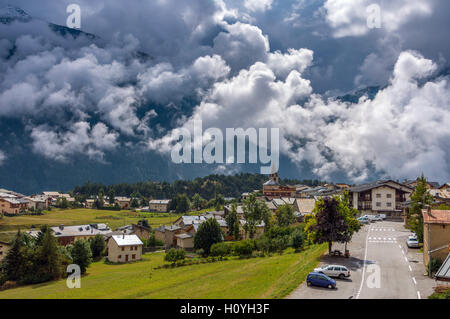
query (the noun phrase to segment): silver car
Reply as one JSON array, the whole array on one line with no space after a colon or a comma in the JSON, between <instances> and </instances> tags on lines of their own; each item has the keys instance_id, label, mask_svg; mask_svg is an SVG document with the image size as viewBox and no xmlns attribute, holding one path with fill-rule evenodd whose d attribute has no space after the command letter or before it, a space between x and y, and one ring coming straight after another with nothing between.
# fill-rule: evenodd
<instances>
[{"instance_id":1,"label":"silver car","mask_svg":"<svg viewBox=\"0 0 450 319\"><path fill-rule=\"evenodd\" d=\"M350 277L350 272L345 266L339 265L329 265L327 266L316 268L315 267L314 272L322 273L330 277L337 277L341 279L345 278Z\"/></svg>"},{"instance_id":2,"label":"silver car","mask_svg":"<svg viewBox=\"0 0 450 319\"><path fill-rule=\"evenodd\" d=\"M418 248L420 247L419 242L417 238L413 236L409 236L407 242L407 246L410 248Z\"/></svg>"}]
</instances>

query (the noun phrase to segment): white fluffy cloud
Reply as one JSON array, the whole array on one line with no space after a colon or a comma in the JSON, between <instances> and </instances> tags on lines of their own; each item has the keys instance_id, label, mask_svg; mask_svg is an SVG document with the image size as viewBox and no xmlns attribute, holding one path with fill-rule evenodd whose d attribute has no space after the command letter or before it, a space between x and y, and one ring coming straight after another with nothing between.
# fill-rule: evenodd
<instances>
[{"instance_id":1,"label":"white fluffy cloud","mask_svg":"<svg viewBox=\"0 0 450 319\"><path fill-rule=\"evenodd\" d=\"M324 5L326 12L326 18L328 23L334 30L334 37L359 36L366 35L370 30L367 24L368 19L370 19L370 15L373 11L367 9L375 3L371 0L327 0ZM426 17L432 15L433 1L411 0L401 0L393 1L383 0L374 4L380 7L381 28L389 32L396 31L403 25L415 18Z\"/></svg>"},{"instance_id":2,"label":"white fluffy cloud","mask_svg":"<svg viewBox=\"0 0 450 319\"><path fill-rule=\"evenodd\" d=\"M91 158L99 160L103 160L104 155L104 151L114 149L117 145L118 134L113 132L109 131L106 125L102 123L97 123L91 128L90 124L86 122L77 122L72 125L68 131L58 132L49 129L45 126L36 127L32 129L31 136L34 142L33 147L35 152L43 155L49 158L64 161L68 160L69 156L75 154L86 154Z\"/></svg>"},{"instance_id":3,"label":"white fluffy cloud","mask_svg":"<svg viewBox=\"0 0 450 319\"><path fill-rule=\"evenodd\" d=\"M373 100L362 98L358 104L352 104L331 100L325 100L319 95L313 93L308 81L301 77L300 71L312 62L291 71L285 80L278 78L275 73L277 64L258 62L231 79L216 83L212 91L195 110L191 118L186 120L184 127L191 130L194 120L201 119L205 129L211 127L223 128L278 127L281 133L281 151L299 165L306 162L312 167L314 173L323 178L328 178L337 172L345 172L348 178L357 181L368 180L373 172L395 178L418 176L423 170L430 178L441 179L444 173L449 178L450 151L449 147L450 129L445 125L450 119L450 86L446 78L418 85L436 69L436 65L416 52L403 52L396 63L389 86L379 92ZM150 148L168 152L177 139L178 130L174 130L162 138L149 141ZM275 59L288 63L299 53L292 51L287 54L277 54ZM297 101L308 98L301 106Z\"/></svg>"},{"instance_id":4,"label":"white fluffy cloud","mask_svg":"<svg viewBox=\"0 0 450 319\"><path fill-rule=\"evenodd\" d=\"M270 10L274 1L275 0L245 0L244 2L244 6L249 10L254 12L257 11L263 11Z\"/></svg>"},{"instance_id":5,"label":"white fluffy cloud","mask_svg":"<svg viewBox=\"0 0 450 319\"><path fill-rule=\"evenodd\" d=\"M226 32L222 32L214 38L214 52L222 56L228 64L234 70L239 70L248 67L257 61L261 61L265 60L270 49L268 37L262 33L261 29L253 25L237 22L238 23L224 25Z\"/></svg>"},{"instance_id":6,"label":"white fluffy cloud","mask_svg":"<svg viewBox=\"0 0 450 319\"><path fill-rule=\"evenodd\" d=\"M194 61L192 65L176 71L170 63L160 63L147 69L138 75L138 84L142 95L154 101L165 104L178 101L184 96L196 91L200 91L206 89L216 81L223 79L229 74L230 68L222 58L218 55L200 57Z\"/></svg>"}]
</instances>

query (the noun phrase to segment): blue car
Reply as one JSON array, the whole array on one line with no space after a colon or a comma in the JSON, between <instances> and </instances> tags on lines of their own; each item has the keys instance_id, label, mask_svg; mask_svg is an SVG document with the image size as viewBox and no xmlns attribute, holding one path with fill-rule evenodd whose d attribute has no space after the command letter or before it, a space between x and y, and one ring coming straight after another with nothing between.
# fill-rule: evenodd
<instances>
[{"instance_id":1,"label":"blue car","mask_svg":"<svg viewBox=\"0 0 450 319\"><path fill-rule=\"evenodd\" d=\"M336 287L336 281L325 275L321 273L312 272L308 274L307 279L307 285L309 286L313 285L314 286L326 287L331 289L335 289Z\"/></svg>"}]
</instances>

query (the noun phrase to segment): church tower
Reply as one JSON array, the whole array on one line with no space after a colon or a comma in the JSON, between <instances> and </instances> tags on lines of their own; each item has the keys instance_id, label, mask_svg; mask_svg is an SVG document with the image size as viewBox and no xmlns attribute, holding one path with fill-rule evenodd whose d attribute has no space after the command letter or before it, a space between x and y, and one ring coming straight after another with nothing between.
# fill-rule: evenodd
<instances>
[{"instance_id":1,"label":"church tower","mask_svg":"<svg viewBox=\"0 0 450 319\"><path fill-rule=\"evenodd\" d=\"M270 175L269 174L269 179L273 181L277 184L279 184L279 178L278 173L272 165L272 171Z\"/></svg>"}]
</instances>

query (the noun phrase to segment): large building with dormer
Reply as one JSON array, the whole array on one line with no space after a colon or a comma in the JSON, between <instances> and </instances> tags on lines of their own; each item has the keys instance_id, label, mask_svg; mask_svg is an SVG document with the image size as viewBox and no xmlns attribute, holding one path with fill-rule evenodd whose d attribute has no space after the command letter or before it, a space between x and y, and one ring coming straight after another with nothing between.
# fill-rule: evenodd
<instances>
[{"instance_id":1,"label":"large building with dormer","mask_svg":"<svg viewBox=\"0 0 450 319\"><path fill-rule=\"evenodd\" d=\"M402 218L402 210L405 202L409 200L410 196L413 191L413 189L403 184L390 180L378 181L371 183L354 186L349 188L350 202L351 206L357 209L362 214L384 214L389 218Z\"/></svg>"}]
</instances>

